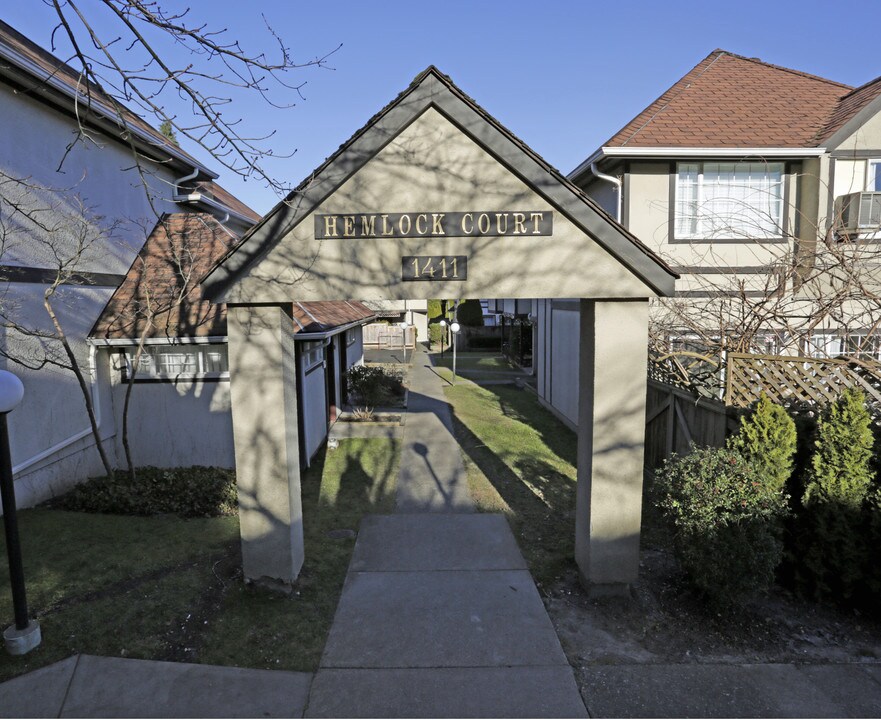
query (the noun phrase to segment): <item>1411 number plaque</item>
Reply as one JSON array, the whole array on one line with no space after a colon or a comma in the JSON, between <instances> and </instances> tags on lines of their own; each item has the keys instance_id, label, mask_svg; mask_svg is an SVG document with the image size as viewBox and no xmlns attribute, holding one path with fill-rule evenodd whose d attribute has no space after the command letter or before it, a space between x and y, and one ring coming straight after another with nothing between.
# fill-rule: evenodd
<instances>
[{"instance_id":1,"label":"1411 number plaque","mask_svg":"<svg viewBox=\"0 0 881 720\"><path fill-rule=\"evenodd\" d=\"M402 256L402 281L458 281L467 279L467 256Z\"/></svg>"}]
</instances>

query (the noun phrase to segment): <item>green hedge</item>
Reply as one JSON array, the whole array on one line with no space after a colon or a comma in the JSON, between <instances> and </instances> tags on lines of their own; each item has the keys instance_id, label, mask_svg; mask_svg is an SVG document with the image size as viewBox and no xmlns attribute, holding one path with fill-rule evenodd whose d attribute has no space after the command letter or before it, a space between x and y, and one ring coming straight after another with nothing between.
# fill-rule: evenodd
<instances>
[{"instance_id":1,"label":"green hedge","mask_svg":"<svg viewBox=\"0 0 881 720\"><path fill-rule=\"evenodd\" d=\"M166 469L151 467L138 468L134 482L127 472L118 472L112 476L104 476L90 479L52 502L53 506L72 511L144 516L170 514L186 518L231 515L237 513L237 494L234 470L194 465L193 467Z\"/></svg>"}]
</instances>

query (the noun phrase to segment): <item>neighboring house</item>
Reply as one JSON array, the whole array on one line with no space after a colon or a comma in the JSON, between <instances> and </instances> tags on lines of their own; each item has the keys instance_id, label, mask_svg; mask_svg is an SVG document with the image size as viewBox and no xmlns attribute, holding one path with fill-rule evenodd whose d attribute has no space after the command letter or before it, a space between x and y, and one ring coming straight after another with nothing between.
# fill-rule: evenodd
<instances>
[{"instance_id":1,"label":"neighboring house","mask_svg":"<svg viewBox=\"0 0 881 720\"><path fill-rule=\"evenodd\" d=\"M364 300L365 305L374 310L380 323L368 333L368 343L372 345L385 346L400 346L403 341L402 330L394 328L404 322L415 329L415 341L426 341L428 337L428 299L423 300ZM413 330L408 332L408 345L413 340Z\"/></svg>"},{"instance_id":2,"label":"neighboring house","mask_svg":"<svg viewBox=\"0 0 881 720\"><path fill-rule=\"evenodd\" d=\"M259 219L259 215L214 182L217 175L94 85L85 86L78 72L0 21L0 125L5 138L0 173L0 315L0 368L14 371L25 384L25 399L10 418L10 440L17 498L22 506L36 504L85 478L104 473L95 445L81 390L71 371L45 364L45 344L10 327L10 319L39 333L52 327L43 303L45 290L59 277L57 257L74 258L53 303L89 389L111 466L125 463L119 448L120 380L119 353L111 353L86 339L125 278L138 270L140 253L149 235L153 247L169 227L159 220L164 217L174 229L198 225L212 252L231 243ZM229 464L232 452L229 430L229 412L222 375L225 359L223 318L199 303L194 316L162 326L163 338L151 337L150 349L161 375L176 362L158 347L185 347L177 356L183 370L197 362L203 376L186 389L184 383L141 385L132 392L135 460L156 465L201 462ZM339 368L359 361L358 330L343 339L337 333L344 332L335 311L329 320L321 311L303 315L292 312L304 339L325 345L304 352L314 365L335 360L322 359L328 347L339 353ZM364 308L349 308L344 323L352 326L371 313ZM337 401L343 391L338 380L324 391ZM321 430L312 428L307 448L320 443ZM184 450L184 438L199 440L189 455ZM28 361L30 369L12 361L9 356ZM178 402L170 402L167 392L179 393ZM126 340L112 333L101 340ZM151 415L151 404L166 415ZM159 432L167 426L178 434ZM198 347L198 358L188 351Z\"/></svg>"},{"instance_id":3,"label":"neighboring house","mask_svg":"<svg viewBox=\"0 0 881 720\"><path fill-rule=\"evenodd\" d=\"M101 373L85 337L132 263L160 213L190 210L213 212L239 233L259 217L228 198L228 193L211 181L218 176L132 113L116 105L98 86L85 86L79 73L0 21L0 126L4 139L0 170L0 309L17 323L38 330L49 329L49 318L43 306L43 294L59 274L56 253L65 259L75 256L84 239L87 244L56 294L55 306L79 364L97 398L96 384ZM82 394L71 371L42 365L41 345L2 322L0 367L18 373L25 386L25 398L10 419L11 451L17 491L22 504L32 504L84 477L104 472L92 439ZM98 402L103 434L108 440L115 435L108 404ZM25 357L35 369L25 369L5 356Z\"/></svg>"},{"instance_id":4,"label":"neighboring house","mask_svg":"<svg viewBox=\"0 0 881 720\"><path fill-rule=\"evenodd\" d=\"M186 465L235 466L230 404L225 305L210 304L203 298L199 282L212 267L238 244L239 238L210 214L180 213L163 216L90 332L89 342L99 349L99 366L108 367L114 426L121 429L124 400L139 341L143 338L145 348L135 372L129 416L129 438L134 464L167 467ZM305 467L320 447L345 398L345 371L363 362L362 325L375 319L374 312L357 302L293 303L289 311L295 332L300 428ZM116 453L120 463L124 462L121 433L117 435Z\"/></svg>"},{"instance_id":5,"label":"neighboring house","mask_svg":"<svg viewBox=\"0 0 881 720\"><path fill-rule=\"evenodd\" d=\"M673 349L702 349L710 342L733 347L759 352L829 356L855 352L879 358L878 256L881 220L881 78L857 88L716 49L570 173L570 178L680 274L676 298L654 303L653 317ZM577 305L563 301L535 303L538 386L541 399L574 424L577 392Z\"/></svg>"}]
</instances>

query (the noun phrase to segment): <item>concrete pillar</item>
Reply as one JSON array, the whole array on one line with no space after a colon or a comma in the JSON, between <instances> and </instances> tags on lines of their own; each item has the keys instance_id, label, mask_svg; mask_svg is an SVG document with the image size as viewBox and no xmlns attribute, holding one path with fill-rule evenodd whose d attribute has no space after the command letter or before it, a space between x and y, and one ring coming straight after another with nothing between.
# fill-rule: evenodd
<instances>
[{"instance_id":1,"label":"concrete pillar","mask_svg":"<svg viewBox=\"0 0 881 720\"><path fill-rule=\"evenodd\" d=\"M232 413L244 575L246 579L287 586L296 579L303 564L304 554L299 462L296 372L292 319L278 306L231 306L227 309Z\"/></svg>"},{"instance_id":2,"label":"concrete pillar","mask_svg":"<svg viewBox=\"0 0 881 720\"><path fill-rule=\"evenodd\" d=\"M593 593L626 592L628 585L636 581L638 572L643 470L647 376L648 301L591 301L582 299L580 303L580 349L576 529L575 555L582 581Z\"/></svg>"}]
</instances>

